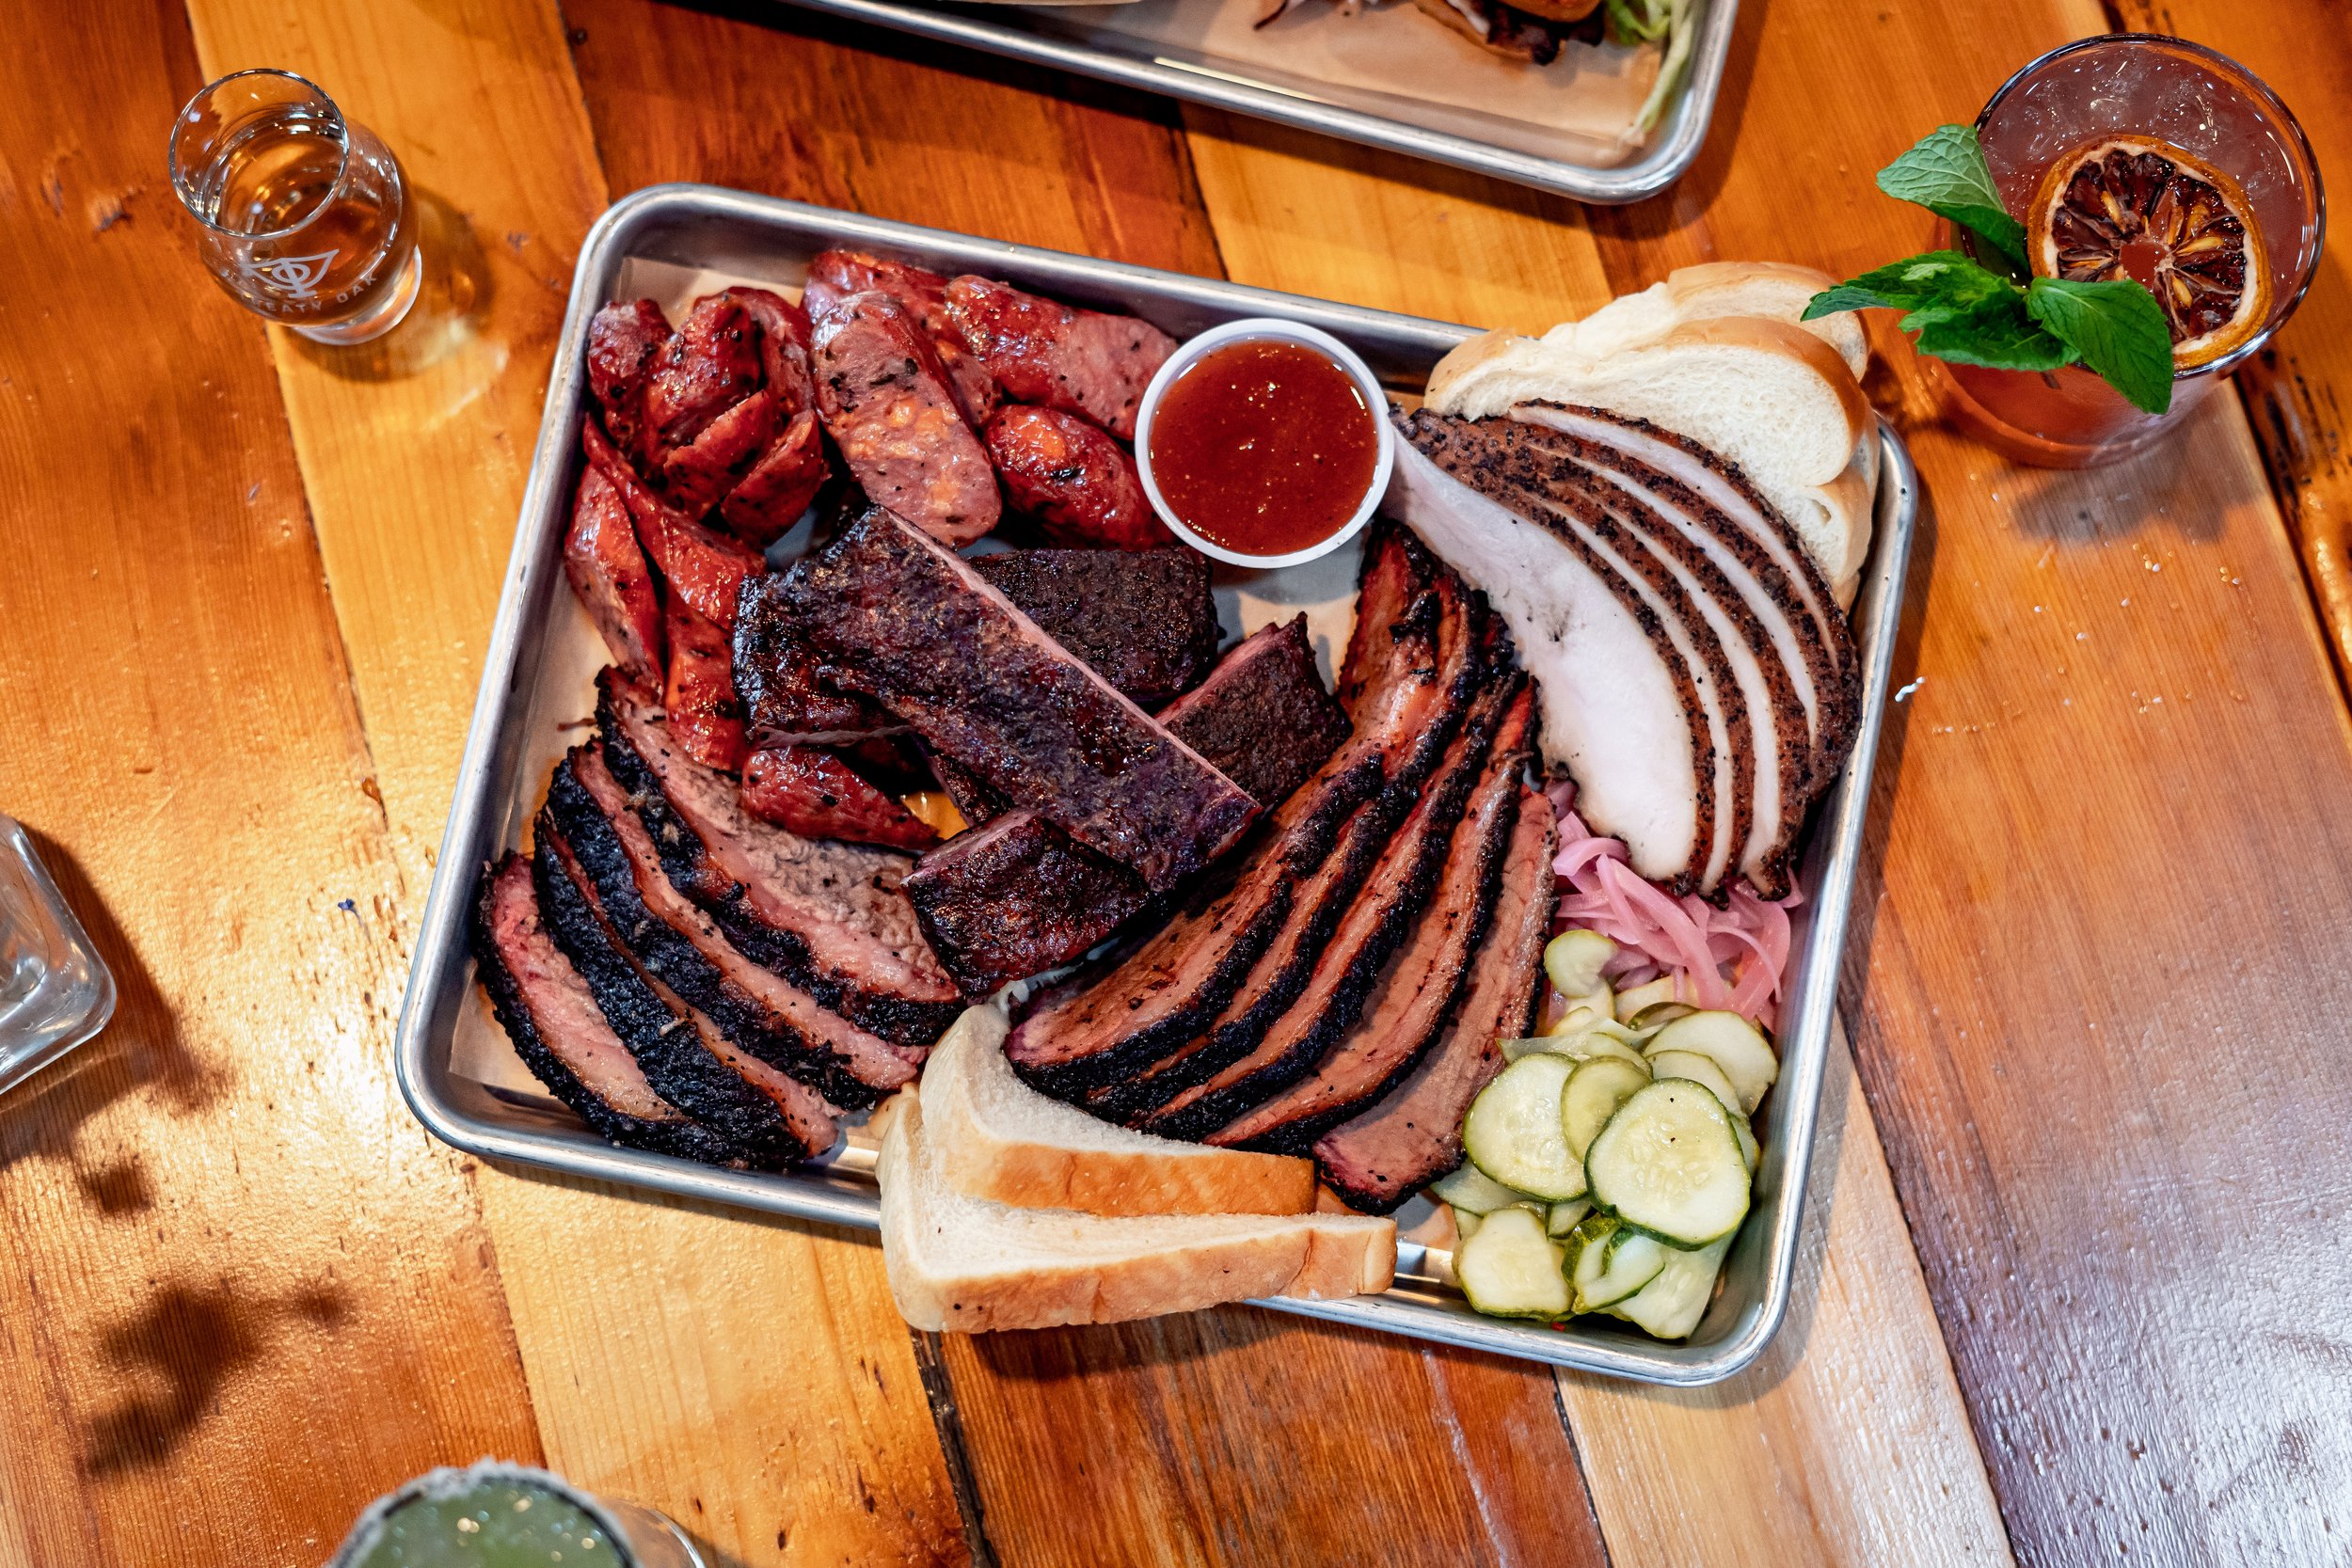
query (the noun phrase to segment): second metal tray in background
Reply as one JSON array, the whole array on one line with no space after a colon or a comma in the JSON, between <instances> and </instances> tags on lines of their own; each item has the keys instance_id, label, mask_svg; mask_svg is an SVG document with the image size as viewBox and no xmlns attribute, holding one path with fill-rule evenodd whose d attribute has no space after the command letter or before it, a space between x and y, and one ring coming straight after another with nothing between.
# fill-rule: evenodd
<instances>
[{"instance_id":1,"label":"second metal tray in background","mask_svg":"<svg viewBox=\"0 0 2352 1568\"><path fill-rule=\"evenodd\" d=\"M587 675L604 659L600 644L563 586L561 553L585 399L584 346L589 316L613 298L632 260L800 284L811 255L831 245L866 249L951 273L977 272L1073 303L1140 314L1181 338L1234 317L1278 315L1317 325L1354 346L1395 391L1417 396L1433 364L1470 328L984 240L710 187L667 186L641 191L612 208L592 230L580 257L510 564L396 1036L396 1074L412 1109L437 1137L479 1155L689 1197L872 1230L880 1214L867 1150L825 1165L771 1174L729 1171L604 1143L544 1093L496 1085L453 1068L453 1051L462 1029L486 1030L466 944L467 910L483 863L520 841L569 721L584 711ZM1884 428L1876 531L1853 620L1866 660L1862 728L1851 758L1820 808L1806 842L1781 1022L1782 1075L1756 1126L1763 1147L1753 1212L1726 1260L1722 1290L1689 1340L1665 1344L1598 1320L1580 1319L1560 1328L1479 1316L1445 1282L1444 1258L1401 1243L1397 1285L1384 1295L1316 1302L1269 1299L1261 1306L1512 1356L1661 1384L1698 1386L1732 1375L1763 1350L1788 1308L1842 950L1860 857L1870 771L1885 705L1916 498L1916 480L1899 438Z\"/></svg>"},{"instance_id":2,"label":"second metal tray in background","mask_svg":"<svg viewBox=\"0 0 2352 1568\"><path fill-rule=\"evenodd\" d=\"M1188 101L1491 176L1597 204L1629 204L1671 186L1694 162L1707 135L1730 48L1737 0L1698 0L1702 12L1684 80L1645 148L1635 157L1613 166L1540 150L1542 128L1497 115L1448 114L1478 124L1477 130L1447 131L1417 122L1411 101L1257 68L1242 62L1137 40L1089 40L1065 32L1046 7L941 5L932 0L781 0L790 5ZM1497 70L1521 69L1498 59Z\"/></svg>"}]
</instances>

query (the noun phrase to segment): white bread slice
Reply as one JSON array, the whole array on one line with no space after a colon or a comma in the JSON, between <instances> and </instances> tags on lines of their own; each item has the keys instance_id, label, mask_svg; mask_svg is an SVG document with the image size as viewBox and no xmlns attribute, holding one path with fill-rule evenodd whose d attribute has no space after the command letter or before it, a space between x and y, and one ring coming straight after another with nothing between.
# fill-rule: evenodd
<instances>
[{"instance_id":1,"label":"white bread slice","mask_svg":"<svg viewBox=\"0 0 2352 1568\"><path fill-rule=\"evenodd\" d=\"M1436 412L1468 418L1495 417L1522 403L1543 401L1595 406L1650 421L1697 441L1735 463L1789 521L1841 604L1850 605L1869 544L1877 473L1876 423L1849 363L1859 330L1845 323L1843 341L1792 319L1816 280L1798 270L1692 268L1678 295L1674 280L1617 300L1580 323L1565 324L1538 340L1490 332L1457 346L1432 372L1425 402ZM1788 311L1779 317L1715 312L1742 303Z\"/></svg>"},{"instance_id":2,"label":"white bread slice","mask_svg":"<svg viewBox=\"0 0 2352 1568\"><path fill-rule=\"evenodd\" d=\"M935 1046L920 1080L927 1132L949 1186L966 1196L1023 1207L1070 1209L1101 1215L1303 1213L1314 1207L1315 1167L1308 1159L1218 1148L1146 1134L1103 1121L1034 1090L1017 1077L1001 1051L1009 1023L1000 1006L968 1008Z\"/></svg>"},{"instance_id":3,"label":"white bread slice","mask_svg":"<svg viewBox=\"0 0 2352 1568\"><path fill-rule=\"evenodd\" d=\"M1105 1217L1061 1210L1023 1209L964 1196L950 1187L926 1132L920 1098L903 1091L883 1137L878 1166L883 1258L894 1299L910 1325L931 1331L975 1332L1127 1321L1266 1295L1327 1298L1384 1291L1394 1277L1394 1222L1356 1215Z\"/></svg>"},{"instance_id":4,"label":"white bread slice","mask_svg":"<svg viewBox=\"0 0 2352 1568\"><path fill-rule=\"evenodd\" d=\"M1655 342L1678 325L1724 316L1756 316L1788 322L1821 339L1836 352L1857 383L1867 372L1870 349L1858 313L1848 311L1807 322L1799 320L1813 295L1835 286L1836 279L1818 270L1789 263L1723 261L1678 268L1651 288L1617 298L1580 321L1557 325L1542 340L1592 358Z\"/></svg>"}]
</instances>

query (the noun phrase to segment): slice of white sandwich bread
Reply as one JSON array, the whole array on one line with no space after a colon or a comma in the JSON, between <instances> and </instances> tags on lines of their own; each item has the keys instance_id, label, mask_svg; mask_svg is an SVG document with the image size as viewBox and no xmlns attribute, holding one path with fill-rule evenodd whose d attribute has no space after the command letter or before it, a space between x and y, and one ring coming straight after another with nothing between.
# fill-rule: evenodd
<instances>
[{"instance_id":1,"label":"slice of white sandwich bread","mask_svg":"<svg viewBox=\"0 0 2352 1568\"><path fill-rule=\"evenodd\" d=\"M1686 436L1735 464L1788 519L1842 605L1851 603L1868 549L1877 474L1877 424L1856 376L1867 364L1867 344L1851 314L1799 324L1804 301L1835 281L1825 275L1775 264L1716 263L1679 271L1649 290L1618 299L1580 322L1562 324L1538 340L1492 331L1456 346L1432 372L1424 404L1438 414L1475 419L1506 415L1517 404L1540 402L1598 407Z\"/></svg>"},{"instance_id":2,"label":"slice of white sandwich bread","mask_svg":"<svg viewBox=\"0 0 2352 1568\"><path fill-rule=\"evenodd\" d=\"M928 1118L929 1069L920 1088L903 1091L884 1107L878 1170L883 1259L894 1299L910 1325L932 1331L976 1332L1126 1321L1269 1295L1330 1298L1385 1291L1393 1277L1396 1252L1392 1219L1338 1213L1107 1215L1009 1204L961 1193L947 1176L950 1162L962 1164Z\"/></svg>"},{"instance_id":3,"label":"slice of white sandwich bread","mask_svg":"<svg viewBox=\"0 0 2352 1568\"><path fill-rule=\"evenodd\" d=\"M1022 1207L1067 1209L1108 1216L1310 1212L1315 1206L1316 1178L1311 1160L1218 1148L1141 1133L1100 1119L1032 1089L1015 1075L1002 1050L1009 1024L1001 1006L984 1006L968 1008L935 1046L923 1072L920 1091L927 1132L949 1187L965 1196Z\"/></svg>"}]
</instances>

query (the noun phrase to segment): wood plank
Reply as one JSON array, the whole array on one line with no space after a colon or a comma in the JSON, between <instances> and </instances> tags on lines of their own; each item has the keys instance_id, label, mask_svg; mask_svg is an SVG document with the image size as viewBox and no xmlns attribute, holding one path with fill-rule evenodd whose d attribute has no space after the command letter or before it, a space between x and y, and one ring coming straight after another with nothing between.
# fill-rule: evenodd
<instances>
[{"instance_id":1,"label":"wood plank","mask_svg":"<svg viewBox=\"0 0 2352 1568\"><path fill-rule=\"evenodd\" d=\"M2352 698L2352 456L2345 453L2345 406L2352 402L2352 287L2343 266L2323 260L2310 293L2272 346L2237 372L2237 385L2348 696ZM2303 2L2248 7L2195 0L2119 0L2108 8L2120 27L2187 37L2237 59L2268 84L2296 115L2312 143L2324 178L2352 166L2352 52L2345 49L2342 17L2327 8Z\"/></svg>"},{"instance_id":2,"label":"wood plank","mask_svg":"<svg viewBox=\"0 0 2352 1568\"><path fill-rule=\"evenodd\" d=\"M2273 1043L2339 1040L2352 990L2345 946L2352 760L2344 705L2241 410L2218 399L2162 451L2088 475L2018 470L1933 426L1918 378L1900 355L1883 390L1899 403L1931 497L1909 598L1900 681L1923 680L1886 739L1847 987L1859 1070L2020 1560L2316 1560L2334 1555L2352 1462L2340 1416L2352 1393L2340 1304L2352 1283L2332 1178L2352 1148L2339 1107L2352 1092L2352 1060L2324 1048L2279 1070ZM1871 189L1868 175L1931 124L1968 118L2015 65L2103 22L2090 6L2038 1L1856 12L1822 0L1781 0L1744 22L1738 144L1716 141L1672 208L1601 216L1613 274L1629 285L1692 255L1781 255L1843 273L1916 249L1929 225ZM2216 983L2249 1013L2181 1000ZM2229 1263L2255 1214L2262 1262ZM1824 83L1899 83L1900 91L1826 92Z\"/></svg>"},{"instance_id":3,"label":"wood plank","mask_svg":"<svg viewBox=\"0 0 2352 1568\"><path fill-rule=\"evenodd\" d=\"M116 1022L93 1045L0 1101L0 1560L36 1564L319 1561L369 1497L434 1463L494 1450L531 1460L539 1454L488 1243L454 1159L422 1136L382 1069L404 966L399 868L368 786L369 762L261 328L207 281L163 174L162 127L203 78L178 8L103 2L19 14L0 72L0 436L12 500L0 515L0 618L9 626L0 665L0 799L32 826L121 985Z\"/></svg>"},{"instance_id":4,"label":"wood plank","mask_svg":"<svg viewBox=\"0 0 2352 1568\"><path fill-rule=\"evenodd\" d=\"M558 15L550 4L478 0L298 10L262 0L197 0L191 8L208 70L267 59L310 74L392 146L427 197L434 283L418 315L373 349L326 352L281 334L274 341L286 403L389 816L409 874L398 927L404 938L421 902L471 705L580 238L603 203L603 183ZM659 1506L739 1561L962 1560L961 1527L910 1346L887 1312L844 1312L827 1323L828 1302L874 1302L878 1275L866 1249L813 1227L771 1226L482 1167L477 1177L548 1461L585 1484Z\"/></svg>"},{"instance_id":5,"label":"wood plank","mask_svg":"<svg viewBox=\"0 0 2352 1568\"><path fill-rule=\"evenodd\" d=\"M1841 1102L1835 1081L1824 1105L1825 1132L1847 1127L1818 1151L1794 1318L1756 1369L1716 1387L1671 1393L1563 1373L1559 1388L1613 1562L1683 1565L1772 1560L1869 1564L1906 1560L1903 1550L1948 1551L1946 1560L2005 1560L2001 1526L1866 1105ZM1521 192L1220 115L1187 109L1194 158L1223 253L1242 280L1441 317L1535 330L1591 310L1614 293L1603 254L1579 214ZM1316 246L1311 234L1327 214L1340 232L1385 232L1421 260L1399 263L1389 249ZM1922 1484L1886 1486L1886 1432L1906 1435L1905 1462ZM1728 1516L1743 1520L1738 1531L1706 1528ZM1652 278L1618 277L1628 290Z\"/></svg>"},{"instance_id":6,"label":"wood plank","mask_svg":"<svg viewBox=\"0 0 2352 1568\"><path fill-rule=\"evenodd\" d=\"M1547 1375L1480 1359L1442 1357L1394 1339L1321 1328L1239 1309L1137 1327L993 1338L947 1336L939 1351L969 1451L986 1537L1004 1560L1025 1562L1343 1560L1375 1549L1394 1560L1600 1561L1600 1551ZM567 0L582 84L613 187L697 177L992 236L1210 274L1218 264L1168 107L990 62L947 58L928 47L778 9L769 29L699 12L648 9L626 0Z\"/></svg>"}]
</instances>

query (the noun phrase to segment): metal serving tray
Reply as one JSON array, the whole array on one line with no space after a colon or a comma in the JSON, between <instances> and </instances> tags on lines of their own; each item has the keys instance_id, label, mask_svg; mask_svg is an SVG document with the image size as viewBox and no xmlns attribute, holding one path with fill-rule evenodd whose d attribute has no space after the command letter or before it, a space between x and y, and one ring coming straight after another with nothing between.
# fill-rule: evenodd
<instances>
[{"instance_id":1,"label":"metal serving tray","mask_svg":"<svg viewBox=\"0 0 2352 1568\"><path fill-rule=\"evenodd\" d=\"M1407 94L1334 83L1200 49L1171 36L1157 39L1074 28L1058 6L947 6L932 0L785 0L788 4L1200 103L1493 176L1600 205L1635 202L1666 189L1689 168L1704 141L1730 48L1737 0L1700 0L1703 10L1683 82L1640 155L1616 164L1533 120L1422 101ZM1518 69L1498 59L1496 71Z\"/></svg>"},{"instance_id":2,"label":"metal serving tray","mask_svg":"<svg viewBox=\"0 0 2352 1568\"><path fill-rule=\"evenodd\" d=\"M468 907L480 866L522 837L557 754L573 737L602 648L564 588L560 558L584 394L583 349L589 317L623 287L625 269L666 265L800 283L809 256L827 246L850 245L951 272L980 272L1060 299L1141 314L1182 338L1235 316L1279 315L1312 324L1350 342L1400 394L1417 395L1435 361L1470 328L990 241L708 187L673 184L639 192L612 208L591 231L580 259L482 683L398 1027L396 1074L415 1115L442 1140L481 1156L866 1230L879 1224L870 1142L855 1142L828 1165L771 1175L729 1171L604 1144L525 1075L477 996L466 939ZM1729 1376L1756 1356L1780 1324L1788 1304L1844 937L1861 848L1869 777L1885 703L1916 499L1916 478L1901 441L1884 428L1876 536L1853 616L1867 662L1862 733L1842 777L1824 800L1807 841L1780 1046L1784 1071L1762 1111L1756 1208L1726 1260L1723 1288L1691 1339L1671 1345L1590 1319L1559 1329L1474 1315L1450 1285L1450 1258L1401 1238L1397 1286L1383 1296L1323 1302L1262 1301L1277 1309L1651 1383L1697 1386ZM1431 1209L1418 1197L1400 1216L1400 1238Z\"/></svg>"}]
</instances>

